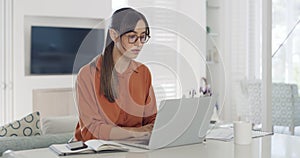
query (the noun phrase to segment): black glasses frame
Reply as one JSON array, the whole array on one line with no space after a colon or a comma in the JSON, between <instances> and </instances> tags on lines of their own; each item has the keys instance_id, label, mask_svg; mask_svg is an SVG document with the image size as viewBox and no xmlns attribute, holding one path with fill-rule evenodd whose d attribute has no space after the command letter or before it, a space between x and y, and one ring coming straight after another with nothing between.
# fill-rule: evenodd
<instances>
[{"instance_id":1,"label":"black glasses frame","mask_svg":"<svg viewBox=\"0 0 300 158\"><path fill-rule=\"evenodd\" d=\"M133 44L137 42L138 38L142 44L147 43L151 37L150 35L144 34L146 35L137 36L139 35L125 35L127 38L129 44ZM131 41L129 36L135 36L135 40ZM143 40L145 38L144 42ZM144 37L142 36L146 36Z\"/></svg>"}]
</instances>

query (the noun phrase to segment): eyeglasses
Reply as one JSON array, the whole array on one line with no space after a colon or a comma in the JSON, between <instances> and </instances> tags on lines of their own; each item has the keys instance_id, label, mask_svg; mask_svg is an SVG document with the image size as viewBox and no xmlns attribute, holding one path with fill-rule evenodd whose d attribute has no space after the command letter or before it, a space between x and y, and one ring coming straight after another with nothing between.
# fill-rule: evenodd
<instances>
[{"instance_id":1,"label":"eyeglasses","mask_svg":"<svg viewBox=\"0 0 300 158\"><path fill-rule=\"evenodd\" d=\"M134 35L124 35L127 36L128 40L129 45L130 44L132 44L136 43L137 40L140 39L140 42L143 44L147 42L149 41L147 40L149 40L151 36L144 34L140 35L142 36Z\"/></svg>"}]
</instances>

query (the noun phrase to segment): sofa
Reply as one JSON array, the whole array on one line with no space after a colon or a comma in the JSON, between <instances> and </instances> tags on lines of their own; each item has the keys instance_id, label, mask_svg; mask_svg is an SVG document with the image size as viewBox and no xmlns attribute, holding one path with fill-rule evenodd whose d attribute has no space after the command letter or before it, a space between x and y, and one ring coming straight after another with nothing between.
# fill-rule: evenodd
<instances>
[{"instance_id":1,"label":"sofa","mask_svg":"<svg viewBox=\"0 0 300 158\"><path fill-rule=\"evenodd\" d=\"M19 150L26 150L31 149L44 148L48 147L52 144L60 144L67 143L73 136L76 124L78 122L78 118L75 116L62 116L58 117L50 117L41 119L41 134L34 136L24 136L4 137L0 137L0 158L4 152L10 150L16 151Z\"/></svg>"}]
</instances>

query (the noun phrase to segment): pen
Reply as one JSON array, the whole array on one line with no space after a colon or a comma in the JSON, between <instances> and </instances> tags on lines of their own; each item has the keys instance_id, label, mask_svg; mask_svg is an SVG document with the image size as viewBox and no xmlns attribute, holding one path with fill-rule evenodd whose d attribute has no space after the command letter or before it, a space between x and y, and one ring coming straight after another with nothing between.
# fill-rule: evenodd
<instances>
[{"instance_id":1,"label":"pen","mask_svg":"<svg viewBox=\"0 0 300 158\"><path fill-rule=\"evenodd\" d=\"M68 143L68 144L73 142L74 138L75 137L71 137L71 139L69 139L67 143Z\"/></svg>"}]
</instances>

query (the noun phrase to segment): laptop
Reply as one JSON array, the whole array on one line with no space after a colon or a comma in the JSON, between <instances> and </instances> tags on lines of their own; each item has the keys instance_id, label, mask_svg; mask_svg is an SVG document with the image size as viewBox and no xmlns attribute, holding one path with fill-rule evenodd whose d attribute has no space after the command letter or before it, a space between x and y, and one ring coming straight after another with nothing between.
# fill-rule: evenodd
<instances>
[{"instance_id":1,"label":"laptop","mask_svg":"<svg viewBox=\"0 0 300 158\"><path fill-rule=\"evenodd\" d=\"M120 143L126 145L147 149L151 150L169 147L179 146L183 145L201 143L204 141L207 132L209 128L210 121L213 111L214 106L216 103L216 98L214 95L207 97L186 98L163 100L160 104L160 108L157 113L156 120L149 140L145 141L117 141Z\"/></svg>"}]
</instances>

